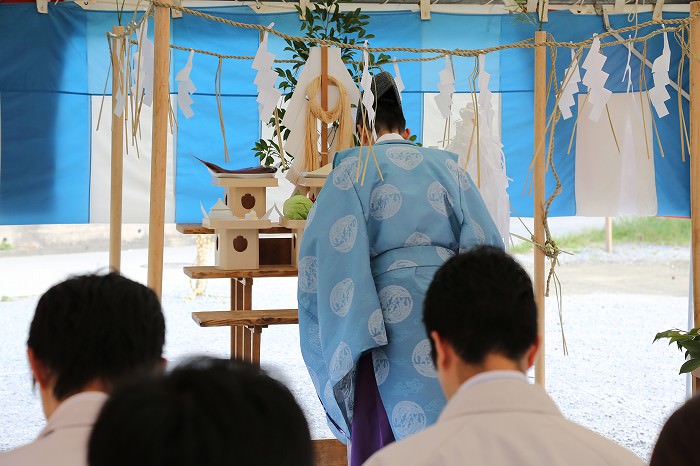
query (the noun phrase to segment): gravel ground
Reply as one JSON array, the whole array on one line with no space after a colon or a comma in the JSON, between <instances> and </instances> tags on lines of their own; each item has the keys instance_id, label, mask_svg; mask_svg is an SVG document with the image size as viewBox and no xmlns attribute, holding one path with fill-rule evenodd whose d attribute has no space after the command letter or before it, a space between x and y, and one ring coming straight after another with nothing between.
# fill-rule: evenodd
<instances>
[{"instance_id":1,"label":"gravel ground","mask_svg":"<svg viewBox=\"0 0 700 466\"><path fill-rule=\"evenodd\" d=\"M595 250L562 257L558 272L563 288L563 317L568 354L564 356L556 298L548 297L546 305L546 387L566 416L629 448L644 459L648 459L660 426L686 395L686 378L677 374L683 355L663 343L652 344L654 333L669 328L687 326L688 250L680 248L648 247L619 245L613 255ZM27 329L38 297L47 287L71 274L103 269L108 260L106 251L79 254L14 257L0 257L0 450L13 448L32 440L44 425L38 395L33 391L25 353ZM194 246L166 248L164 272L164 306L167 322L166 356L170 363L176 363L196 353L227 357L229 341L227 329L199 328L190 320L190 312L198 310L220 310L228 308L228 280L209 280L205 296L192 297L190 282L180 268L193 262L195 255ZM288 385L304 408L316 439L330 436L300 355L297 326L276 326L263 331L262 364ZM253 305L257 308L291 307L295 304L296 278L272 278L255 280ZM123 273L145 283L147 256L146 250L130 250L123 253ZM530 269L531 255L520 255L518 259Z\"/></svg>"}]
</instances>

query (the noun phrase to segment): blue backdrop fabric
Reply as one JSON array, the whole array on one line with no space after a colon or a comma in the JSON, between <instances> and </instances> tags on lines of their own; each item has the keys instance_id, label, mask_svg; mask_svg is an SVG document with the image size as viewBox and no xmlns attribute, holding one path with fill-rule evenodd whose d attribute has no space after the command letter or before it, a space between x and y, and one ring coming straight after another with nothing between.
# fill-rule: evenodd
<instances>
[{"instance_id":1,"label":"blue backdrop fabric","mask_svg":"<svg viewBox=\"0 0 700 466\"><path fill-rule=\"evenodd\" d=\"M103 95L109 67L109 55L105 32L118 22L116 13L83 10L73 3L49 3L49 15L37 14L34 4L0 4L0 130L0 224L89 223L91 139L91 97ZM193 108L195 116L188 120L179 115L176 149L176 222L192 222L201 220L200 201L209 207L221 194L211 184L209 174L191 155L222 163L223 147L216 102L215 74L219 61L214 57L196 54L191 77L197 88ZM430 21L422 21L415 11L370 12L371 47L396 46L420 48L471 49L485 48L532 38L534 27L509 15L457 15L433 13ZM532 203L529 167L533 150L533 49L511 49L487 55L491 92L501 93L502 135L510 184L509 192L515 215L532 216ZM250 61L224 60L221 91L231 168L256 164L251 148L260 135L254 79ZM659 216L689 216L689 162L682 162L677 93L670 87L669 116L655 120L659 138L653 137ZM234 55L255 55L258 42L258 31L230 27L188 15L172 21L172 44ZM444 60L399 64L406 88L402 97L408 125L421 141L422 125L440 122L424 121L423 94L437 92L438 74L445 64ZM575 215L575 151L567 153L576 113L572 119L559 121L554 137L554 159L564 190L552 206L551 215ZM604 31L601 18L553 11L545 28L557 41L581 41ZM267 25L274 21L276 29L291 34L300 35L300 22L297 13L258 14L246 7L224 7L203 10L224 18L247 23ZM626 92L622 77L628 51L624 45L602 48L608 59L604 69L610 76L605 86L614 92ZM468 92L474 58L454 58L457 92ZM175 74L184 66L189 52L172 50L171 89L176 92ZM570 62L569 49L558 49L555 70L560 83ZM269 48L279 58L288 58L285 41L270 35ZM647 57L653 61L661 52L663 40L658 35L647 42ZM671 78L676 79L681 48L669 37L672 53ZM627 15L612 15L612 27L629 26ZM640 60L632 58L633 83L638 91ZM555 188L553 175L547 172L547 196ZM650 69L645 70L647 87L653 86ZM553 92L548 101L548 112L552 110L556 98ZM664 14L665 19L688 16L681 14ZM398 59L417 56L405 53L395 55ZM649 20L650 14L641 14L638 22ZM639 36L652 31L656 26L639 31ZM687 89L687 66L682 85ZM123 21L131 20L132 13L125 13ZM682 100L687 118L688 101ZM393 73L393 65L384 68Z\"/></svg>"}]
</instances>

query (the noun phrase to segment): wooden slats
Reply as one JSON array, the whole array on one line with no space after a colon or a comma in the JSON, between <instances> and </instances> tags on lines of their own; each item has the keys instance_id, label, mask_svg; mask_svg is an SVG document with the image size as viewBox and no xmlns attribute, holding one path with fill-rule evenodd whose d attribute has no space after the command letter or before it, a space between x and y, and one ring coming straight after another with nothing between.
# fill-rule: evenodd
<instances>
[{"instance_id":1,"label":"wooden slats","mask_svg":"<svg viewBox=\"0 0 700 466\"><path fill-rule=\"evenodd\" d=\"M235 326L262 326L273 325L296 324L298 323L297 309L276 309L274 310L259 310L251 311L247 310L221 311L193 312L192 317L197 324L202 327Z\"/></svg>"},{"instance_id":2,"label":"wooden slats","mask_svg":"<svg viewBox=\"0 0 700 466\"><path fill-rule=\"evenodd\" d=\"M297 275L297 267L290 265L263 266L258 269L236 270L222 270L212 266L192 266L183 268L185 274L189 277L195 279L230 278L248 278L271 277L292 277Z\"/></svg>"}]
</instances>

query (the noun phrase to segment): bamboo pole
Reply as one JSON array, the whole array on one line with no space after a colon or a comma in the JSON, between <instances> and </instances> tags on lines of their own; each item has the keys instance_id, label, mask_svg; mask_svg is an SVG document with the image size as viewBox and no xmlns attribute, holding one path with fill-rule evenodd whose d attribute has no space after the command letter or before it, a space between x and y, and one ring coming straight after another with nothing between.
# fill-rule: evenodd
<instances>
[{"instance_id":1,"label":"bamboo pole","mask_svg":"<svg viewBox=\"0 0 700 466\"><path fill-rule=\"evenodd\" d=\"M158 6L155 10L154 45L154 78L151 177L148 265L148 286L152 288L160 298L162 294L162 285L164 234L167 159L167 136L169 112L169 72L170 8Z\"/></svg>"},{"instance_id":2,"label":"bamboo pole","mask_svg":"<svg viewBox=\"0 0 700 466\"><path fill-rule=\"evenodd\" d=\"M606 253L613 253L613 232L612 217L605 217L605 221L606 243Z\"/></svg>"},{"instance_id":3,"label":"bamboo pole","mask_svg":"<svg viewBox=\"0 0 700 466\"><path fill-rule=\"evenodd\" d=\"M544 214L545 174L546 103L546 68L547 64L546 53L546 46L535 47L534 111L534 208L533 213L535 242L542 246L545 240L543 218ZM535 297L538 310L538 334L541 340L540 350L535 368L535 379L538 384L545 386L545 322L544 313L545 307L544 292L545 280L544 253L540 248L534 247L534 285ZM546 32L538 30L535 34L535 43L542 43L546 42Z\"/></svg>"},{"instance_id":4,"label":"bamboo pole","mask_svg":"<svg viewBox=\"0 0 700 466\"><path fill-rule=\"evenodd\" d=\"M700 327L700 260L698 256L698 250L700 243L700 203L698 182L700 183L700 107L697 102L700 97L700 65L697 58L700 53L700 18L694 18L690 24L690 49L693 55L689 57L690 67L689 76L690 110L690 155L691 209L692 239L692 290L694 317L694 327ZM700 2L695 1L690 3L690 16L700 14ZM693 393L697 393L697 378L692 376Z\"/></svg>"},{"instance_id":5,"label":"bamboo pole","mask_svg":"<svg viewBox=\"0 0 700 466\"><path fill-rule=\"evenodd\" d=\"M117 96L124 85L122 72L122 68L125 52L125 40L121 38L111 38L112 86L111 138L111 173L110 196L110 233L109 264L110 270L119 272L121 265L121 242L123 193L123 175L124 113L118 116L114 113L117 106ZM121 26L114 26L111 32L117 36L122 35L125 29Z\"/></svg>"},{"instance_id":6,"label":"bamboo pole","mask_svg":"<svg viewBox=\"0 0 700 466\"><path fill-rule=\"evenodd\" d=\"M328 48L324 44L321 48L321 106L324 112L328 110ZM321 166L328 164L328 154L329 150L328 139L328 127L325 122L321 121Z\"/></svg>"}]
</instances>

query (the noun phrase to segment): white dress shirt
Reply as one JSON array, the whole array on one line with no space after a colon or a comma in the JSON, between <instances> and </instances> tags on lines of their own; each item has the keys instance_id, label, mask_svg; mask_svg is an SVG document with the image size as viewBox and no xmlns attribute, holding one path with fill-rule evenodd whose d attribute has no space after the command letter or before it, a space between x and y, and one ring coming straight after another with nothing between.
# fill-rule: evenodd
<instances>
[{"instance_id":1,"label":"white dress shirt","mask_svg":"<svg viewBox=\"0 0 700 466\"><path fill-rule=\"evenodd\" d=\"M108 397L104 392L83 392L70 397L62 402L48 420L47 424L34 442L7 452L0 452L0 466L87 466L87 447L90 433L101 408Z\"/></svg>"}]
</instances>

